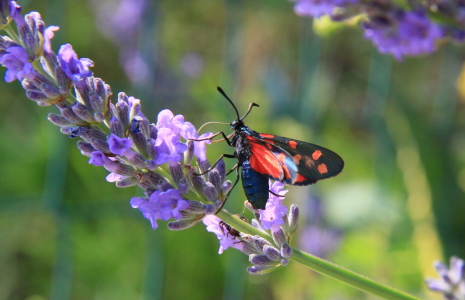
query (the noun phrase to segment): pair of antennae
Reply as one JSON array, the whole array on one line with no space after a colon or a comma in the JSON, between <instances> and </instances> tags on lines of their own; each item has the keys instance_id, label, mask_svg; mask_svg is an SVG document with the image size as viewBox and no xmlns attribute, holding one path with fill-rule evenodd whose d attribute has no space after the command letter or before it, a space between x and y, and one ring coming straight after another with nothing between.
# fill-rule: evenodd
<instances>
[{"instance_id":1,"label":"pair of antennae","mask_svg":"<svg viewBox=\"0 0 465 300\"><path fill-rule=\"evenodd\" d=\"M237 109L231 100L225 93L221 88L222 87L217 86L217 90L229 101L235 110L238 120L242 121L250 112L253 106L259 107L259 105L255 103L251 103L249 106L248 110L244 116L242 118L240 117Z\"/></svg>"}]
</instances>

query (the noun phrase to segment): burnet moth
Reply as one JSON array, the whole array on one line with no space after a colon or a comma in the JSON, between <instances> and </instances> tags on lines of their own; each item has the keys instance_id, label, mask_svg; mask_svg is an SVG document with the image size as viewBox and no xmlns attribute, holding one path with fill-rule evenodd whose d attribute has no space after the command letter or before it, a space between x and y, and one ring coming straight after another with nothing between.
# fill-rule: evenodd
<instances>
[{"instance_id":1,"label":"burnet moth","mask_svg":"<svg viewBox=\"0 0 465 300\"><path fill-rule=\"evenodd\" d=\"M218 213L226 201L230 193L239 181L239 169L241 169L242 185L247 198L254 209L265 209L266 204L269 197L269 179L277 180L285 184L303 186L313 184L320 180L333 177L339 174L344 166L344 162L340 156L334 152L318 145L270 134L258 133L244 124L244 119L257 104L251 103L245 115L240 117L237 108L221 88L217 87L218 91L232 104L238 118L229 125L234 132L227 136L224 132L219 132L214 135L202 140L211 139L221 134L224 138L215 142L226 141L229 146L235 147L235 154L223 154L212 167L200 175L205 174L212 170L223 157L237 159L237 164L227 173L236 170L237 179L223 201Z\"/></svg>"}]
</instances>

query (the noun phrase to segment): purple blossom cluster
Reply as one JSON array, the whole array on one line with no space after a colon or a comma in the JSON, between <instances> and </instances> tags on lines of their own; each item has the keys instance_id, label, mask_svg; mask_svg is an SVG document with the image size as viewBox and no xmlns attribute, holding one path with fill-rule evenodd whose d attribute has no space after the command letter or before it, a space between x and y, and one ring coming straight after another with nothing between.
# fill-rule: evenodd
<instances>
[{"instance_id":1,"label":"purple blossom cluster","mask_svg":"<svg viewBox=\"0 0 465 300\"><path fill-rule=\"evenodd\" d=\"M438 292L443 294L445 299L450 300L465 300L465 286L464 261L458 257L452 256L450 259L450 267L448 268L442 261L437 261L433 264L436 270L440 277L440 279L427 278L425 281L429 289L433 291Z\"/></svg>"},{"instance_id":2,"label":"purple blossom cluster","mask_svg":"<svg viewBox=\"0 0 465 300\"><path fill-rule=\"evenodd\" d=\"M455 2L440 2L428 1L422 4L418 3L408 11L403 7L397 6L395 2L385 1L330 0L295 0L294 9L297 15L318 18L322 16L329 16L334 21L343 21L363 16L362 28L366 39L371 40L381 54L392 54L400 62L405 56L416 56L434 53L439 40L449 37L461 42L465 41L465 5L461 1ZM432 10L437 15L449 20L440 24L430 18L427 10Z\"/></svg>"},{"instance_id":3,"label":"purple blossom cluster","mask_svg":"<svg viewBox=\"0 0 465 300\"><path fill-rule=\"evenodd\" d=\"M270 196L264 210L258 209L254 209L250 203L246 200L246 207L253 212L255 217L251 222L254 227L266 234L270 233L273 243L258 235L252 235L241 232L225 223L215 216L211 215L204 218L203 222L207 227L207 231L211 232L216 234L220 244L219 254L230 247L237 249L249 256L249 260L254 266L248 268L249 274L261 274L269 272L281 266L287 265L289 259L292 255L292 250L289 244L290 239L297 227L299 216L299 210L296 205L292 205L290 211L289 216L287 215L288 209L282 202L287 191L282 191L284 184L278 181L273 182L269 181ZM244 218L239 218L240 221L247 222Z\"/></svg>"}]
</instances>

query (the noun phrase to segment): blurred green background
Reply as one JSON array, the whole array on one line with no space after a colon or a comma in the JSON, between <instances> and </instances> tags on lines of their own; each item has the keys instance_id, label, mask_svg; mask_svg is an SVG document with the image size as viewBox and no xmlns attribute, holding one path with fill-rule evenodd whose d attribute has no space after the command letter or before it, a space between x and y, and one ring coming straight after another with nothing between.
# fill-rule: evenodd
<instances>
[{"instance_id":1,"label":"blurred green background","mask_svg":"<svg viewBox=\"0 0 465 300\"><path fill-rule=\"evenodd\" d=\"M309 242L331 261L394 287L428 299L442 299L424 288L423 277L436 277L432 264L437 259L447 261L452 254L465 258L465 130L464 113L465 79L461 75L464 58L463 47L443 44L434 55L397 62L388 56L380 56L357 26L335 26L324 20L315 22L295 16L292 3L285 0L252 1L238 0L132 1L144 4L139 18L122 15L104 31L101 23L116 15L112 10L121 1L19 0L24 12L39 11L47 25L61 26L52 43L56 52L60 44L71 43L80 57L90 57L95 63L94 74L112 86L114 97L120 90L141 99L144 114L154 123L159 110L167 108L183 116L197 127L208 121L231 122L235 112L216 90L217 84L224 88L243 114L251 101L260 104L245 121L255 131L290 137L322 145L340 154L346 162L344 171L337 177L309 187L290 187L285 204L298 203L302 213L299 236L293 240L293 246L299 247L299 240ZM0 299L338 299L375 299L332 279L319 275L294 262L268 275L252 276L246 273L247 257L233 248L218 256L219 241L200 224L182 232L169 232L163 221L155 232L140 213L129 205L130 198L141 193L139 188L120 189L105 181L106 171L88 164L75 146L77 141L59 133L58 128L46 120L47 113L56 111L54 107L40 107L26 98L19 82L8 83L0 82ZM137 50L145 67L130 81L121 60ZM242 213L245 198L241 188L237 186L225 208L231 212ZM208 146L208 157L212 162L222 153L232 153L233 149L221 143ZM124 28L131 22L136 24L128 39L124 40ZM209 125L205 131L229 130L225 125ZM307 228L319 228L319 234L309 235ZM315 209L315 198L322 202L323 210Z\"/></svg>"}]
</instances>

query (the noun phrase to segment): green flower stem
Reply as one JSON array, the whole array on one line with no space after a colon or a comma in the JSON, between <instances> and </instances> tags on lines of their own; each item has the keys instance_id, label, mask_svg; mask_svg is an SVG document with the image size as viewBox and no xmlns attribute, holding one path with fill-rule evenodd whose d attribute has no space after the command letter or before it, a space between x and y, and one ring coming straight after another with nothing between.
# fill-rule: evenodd
<instances>
[{"instance_id":1,"label":"green flower stem","mask_svg":"<svg viewBox=\"0 0 465 300\"><path fill-rule=\"evenodd\" d=\"M293 254L291 259L302 264L315 271L324 275L331 277L360 290L386 299L399 300L421 300L419 298L397 290L372 280L364 276L344 268L325 260L306 253L296 249L293 249ZM242 221L223 209L216 216L234 228L242 232L253 235L259 235L274 244L273 239L263 231L259 230L247 223Z\"/></svg>"},{"instance_id":2,"label":"green flower stem","mask_svg":"<svg viewBox=\"0 0 465 300\"><path fill-rule=\"evenodd\" d=\"M13 41L21 45L21 42L18 36L14 30L11 26L11 22L9 23L8 23L4 29Z\"/></svg>"}]
</instances>

